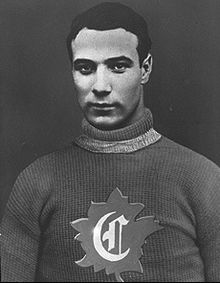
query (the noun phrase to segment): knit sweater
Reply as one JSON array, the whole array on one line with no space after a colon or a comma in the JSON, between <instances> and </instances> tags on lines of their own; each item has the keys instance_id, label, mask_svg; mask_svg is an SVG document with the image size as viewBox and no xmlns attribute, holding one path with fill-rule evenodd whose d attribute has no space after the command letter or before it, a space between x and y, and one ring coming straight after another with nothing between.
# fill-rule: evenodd
<instances>
[{"instance_id":1,"label":"knit sweater","mask_svg":"<svg viewBox=\"0 0 220 283\"><path fill-rule=\"evenodd\" d=\"M142 203L144 207L137 217L154 216L163 228L149 235L142 244L142 254L140 261L144 273L128 270L120 275L125 282L143 281L148 282L189 282L220 281L220 169L208 159L156 133L150 134L152 130L152 120L149 110L146 110L145 116L134 124L119 130L107 131L98 130L85 121L83 123L83 135L71 145L62 150L51 153L38 159L26 168L17 178L7 205L1 228L1 274L3 282L25 282L30 281L53 282L115 282L114 273L107 275L105 268L95 273L93 266L81 267L77 263L86 253L84 246L74 237L80 233L69 224L78 219L88 218L88 212L92 202L104 204L115 188L119 189L123 195L128 197L128 203ZM138 230L133 233L138 236Z\"/></svg>"}]
</instances>

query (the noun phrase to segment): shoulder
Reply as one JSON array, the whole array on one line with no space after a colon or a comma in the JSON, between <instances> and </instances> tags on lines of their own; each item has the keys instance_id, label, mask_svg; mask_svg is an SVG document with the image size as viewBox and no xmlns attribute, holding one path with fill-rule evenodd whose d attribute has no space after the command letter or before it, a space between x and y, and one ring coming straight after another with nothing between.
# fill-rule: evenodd
<instances>
[{"instance_id":1,"label":"shoulder","mask_svg":"<svg viewBox=\"0 0 220 283\"><path fill-rule=\"evenodd\" d=\"M65 165L68 166L68 164L73 163L75 159L77 154L76 155L77 147L73 144L67 146L63 148L49 153L39 157L30 164L21 172L20 176L24 175L27 176L35 178L38 177L47 177L45 176L50 177L50 176L55 174L61 169L65 167Z\"/></svg>"},{"instance_id":2,"label":"shoulder","mask_svg":"<svg viewBox=\"0 0 220 283\"><path fill-rule=\"evenodd\" d=\"M74 163L75 156L76 146L70 145L64 148L44 155L38 158L26 167L18 176L12 189L11 198L17 198L19 195L19 199L22 199L22 196L27 197L35 197L43 199L48 197L48 196L54 188L56 183L59 179L61 174L66 171L66 168Z\"/></svg>"},{"instance_id":3,"label":"shoulder","mask_svg":"<svg viewBox=\"0 0 220 283\"><path fill-rule=\"evenodd\" d=\"M53 196L53 194L58 186L59 180L62 180L61 174L65 173L67 165L73 162L76 149L77 148L73 145L64 148L60 150L50 153L38 158L24 169L19 175L16 180L11 192L7 205L6 212L8 211L12 215L18 217L20 222L26 223L29 218L33 220L40 216L42 209L50 200Z\"/></svg>"},{"instance_id":4,"label":"shoulder","mask_svg":"<svg viewBox=\"0 0 220 283\"><path fill-rule=\"evenodd\" d=\"M175 178L185 182L186 184L198 186L205 185L209 185L214 182L220 182L220 168L213 162L204 156L194 151L171 140L165 137L162 137L161 140L152 147L152 151L155 158L155 165L160 175L165 175L170 177L168 178Z\"/></svg>"},{"instance_id":5,"label":"shoulder","mask_svg":"<svg viewBox=\"0 0 220 283\"><path fill-rule=\"evenodd\" d=\"M154 149L158 154L158 155L162 157L166 162L169 161L175 165L177 164L182 165L183 169L186 165L187 168L205 168L209 170L219 171L220 169L215 163L201 154L198 153L188 148L173 141L166 137L162 137L160 142L156 143Z\"/></svg>"}]
</instances>

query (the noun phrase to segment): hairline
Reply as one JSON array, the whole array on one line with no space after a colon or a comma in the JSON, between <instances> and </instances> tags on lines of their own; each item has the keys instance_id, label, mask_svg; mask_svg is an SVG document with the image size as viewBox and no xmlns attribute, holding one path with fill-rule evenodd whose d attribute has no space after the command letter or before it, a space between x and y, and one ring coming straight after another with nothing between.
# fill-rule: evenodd
<instances>
[{"instance_id":1,"label":"hairline","mask_svg":"<svg viewBox=\"0 0 220 283\"><path fill-rule=\"evenodd\" d=\"M74 60L73 59L74 59L73 52L73 43L77 38L77 37L81 31L86 30L102 32L103 31L112 31L120 29L125 31L135 36L136 36L137 43L135 48L137 52L138 56L138 59L141 67L142 62L140 62L140 55L138 49L139 43L140 45L140 40L138 36L138 35L133 32L128 30L123 27L117 27L117 28L101 30L97 29L89 28L85 26L86 27L82 27L78 32L71 40L71 47L72 55L72 60L71 64L73 65Z\"/></svg>"}]
</instances>

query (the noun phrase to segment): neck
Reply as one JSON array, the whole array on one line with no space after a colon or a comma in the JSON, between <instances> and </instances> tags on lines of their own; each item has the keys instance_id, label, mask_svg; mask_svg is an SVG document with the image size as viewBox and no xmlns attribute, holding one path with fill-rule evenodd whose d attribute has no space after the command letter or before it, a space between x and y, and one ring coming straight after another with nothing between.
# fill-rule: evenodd
<instances>
[{"instance_id":1,"label":"neck","mask_svg":"<svg viewBox=\"0 0 220 283\"><path fill-rule=\"evenodd\" d=\"M81 147L90 151L96 152L111 153L116 153L131 152L147 146L159 140L161 136L153 129L153 120L152 115L149 109L145 108L143 114L141 118L135 122L129 125L119 129L106 131L98 129L90 124L85 118L82 122L82 134L80 137L76 138L75 143Z\"/></svg>"}]
</instances>

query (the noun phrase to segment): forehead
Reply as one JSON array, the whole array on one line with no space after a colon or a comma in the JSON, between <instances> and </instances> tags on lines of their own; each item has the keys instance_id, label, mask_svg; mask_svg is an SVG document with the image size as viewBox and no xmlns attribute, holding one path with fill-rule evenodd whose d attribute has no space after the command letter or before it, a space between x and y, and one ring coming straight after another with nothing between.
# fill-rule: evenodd
<instances>
[{"instance_id":1,"label":"forehead","mask_svg":"<svg viewBox=\"0 0 220 283\"><path fill-rule=\"evenodd\" d=\"M110 30L101 31L84 28L78 34L76 38L72 42L72 48L74 59L81 58L85 58L97 60L105 59L109 57L128 56L132 57L134 59L138 59L137 47L138 45L138 40L136 35L122 28Z\"/></svg>"}]
</instances>

